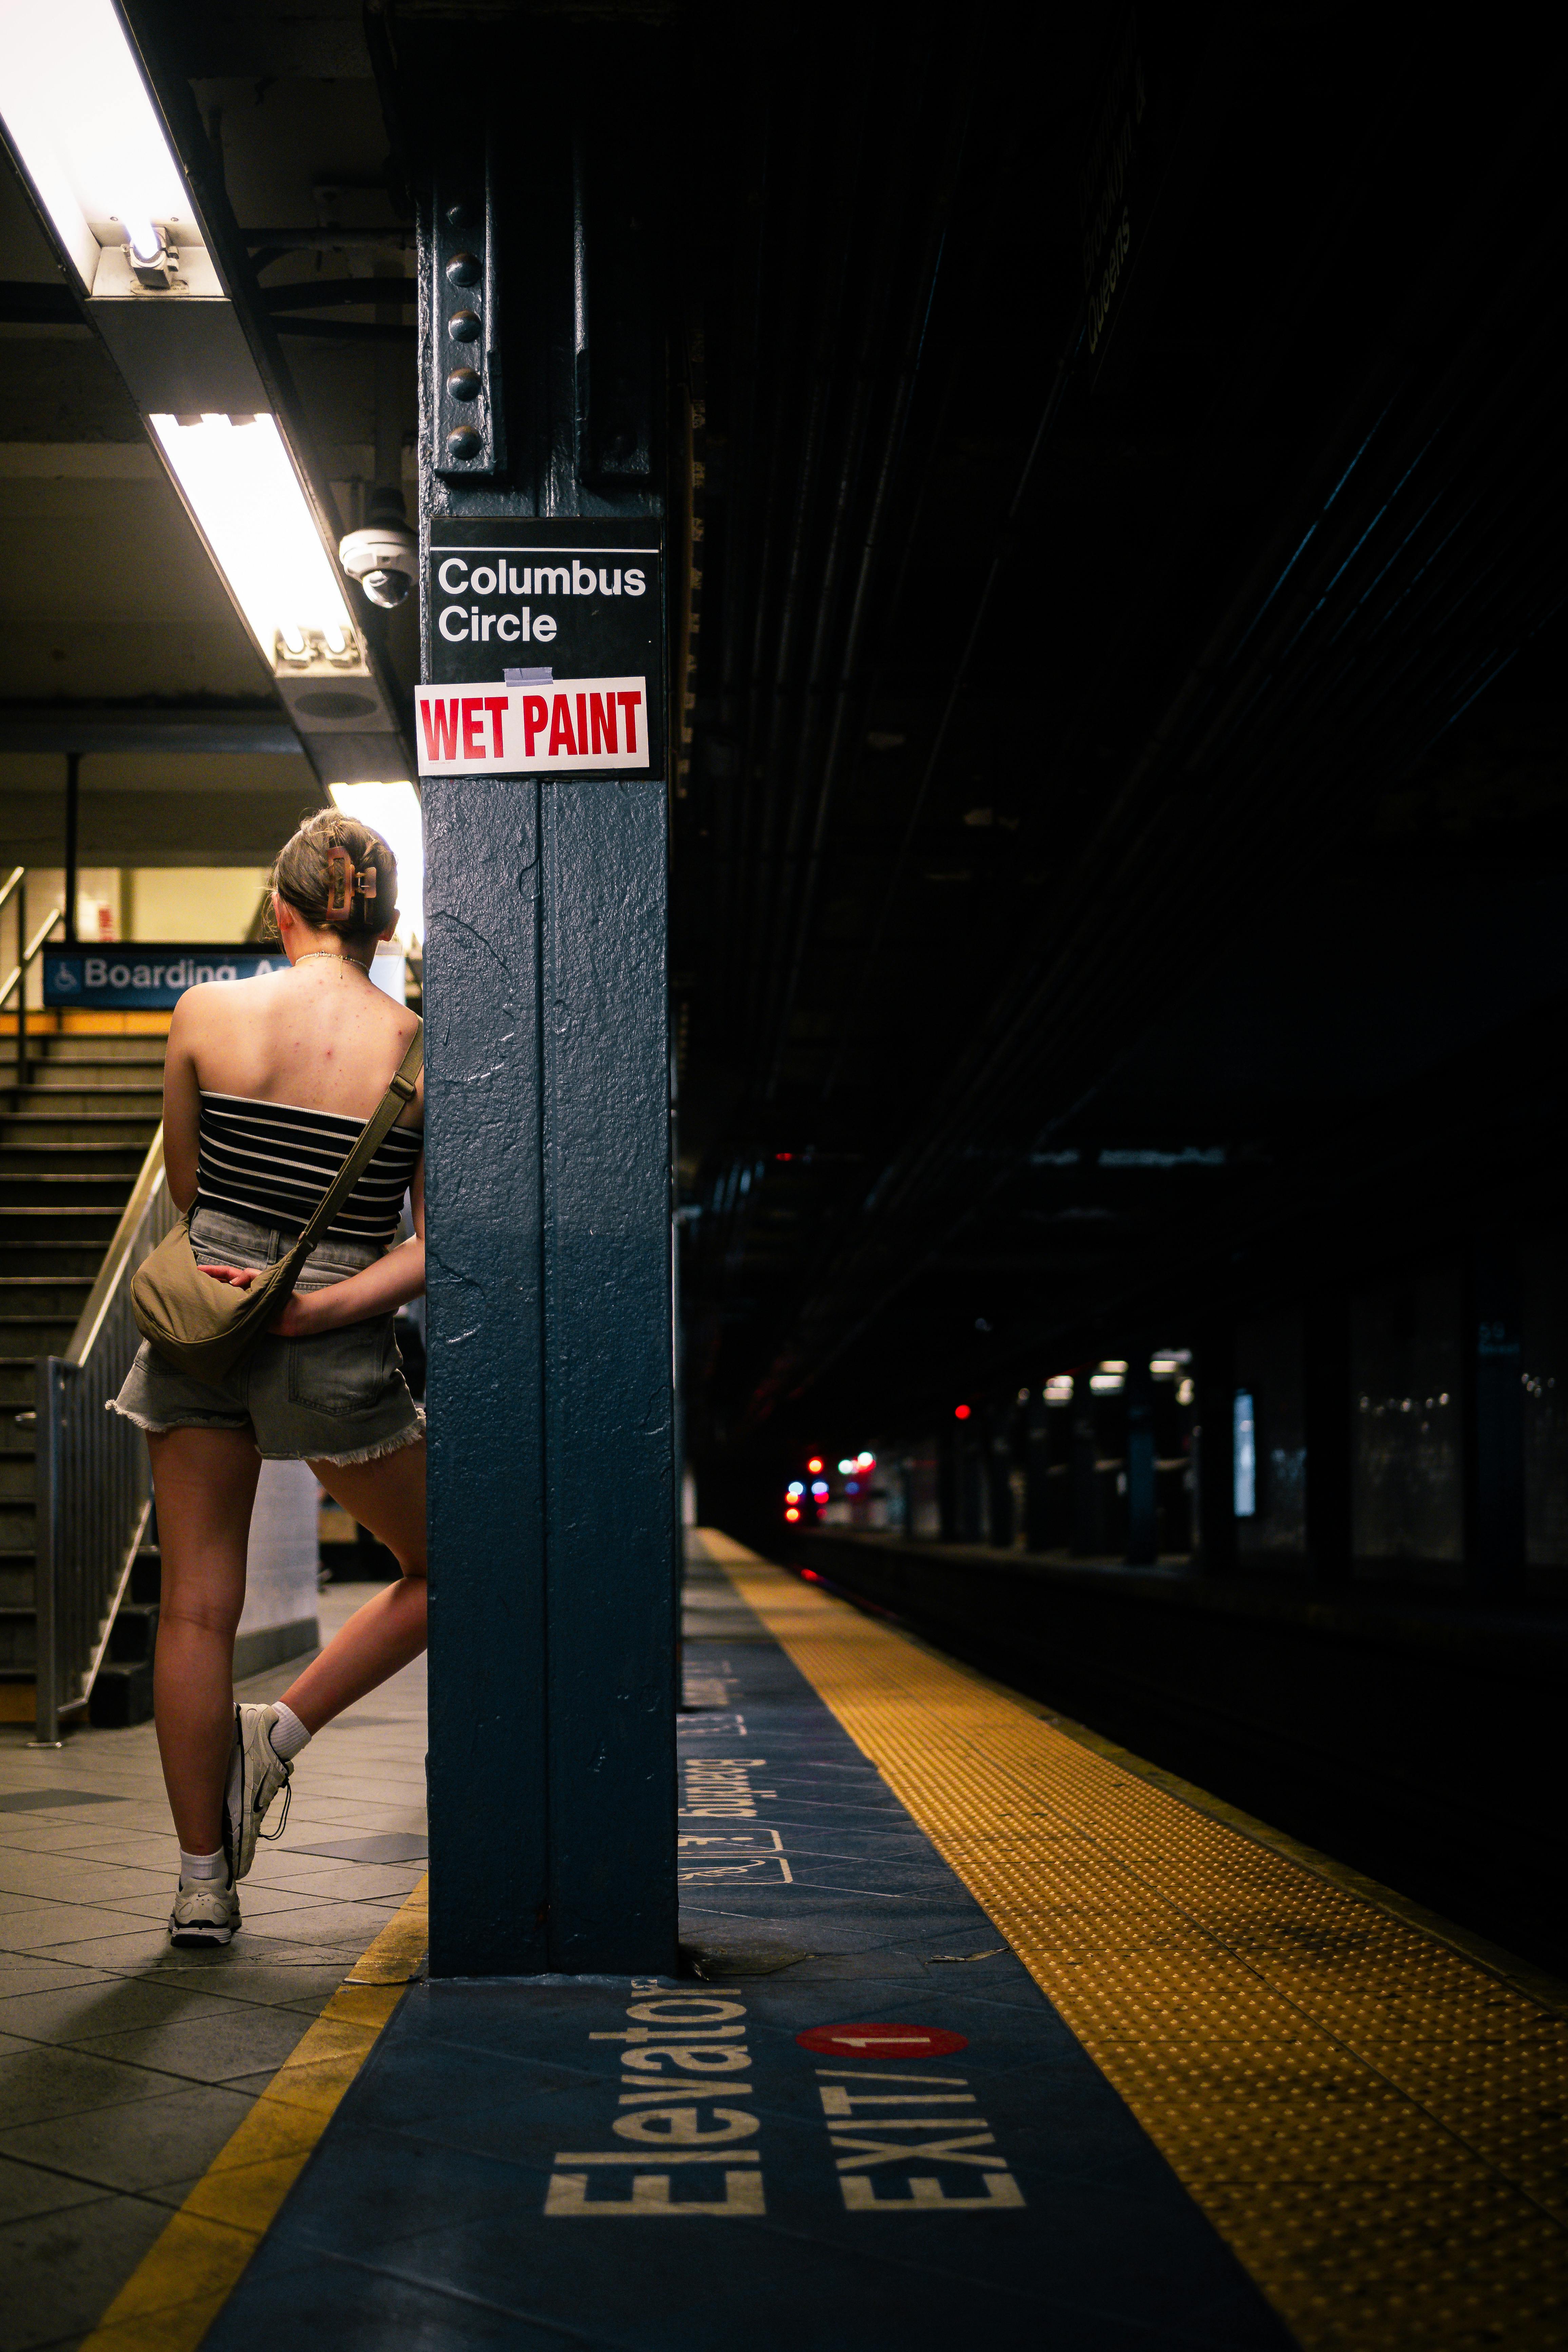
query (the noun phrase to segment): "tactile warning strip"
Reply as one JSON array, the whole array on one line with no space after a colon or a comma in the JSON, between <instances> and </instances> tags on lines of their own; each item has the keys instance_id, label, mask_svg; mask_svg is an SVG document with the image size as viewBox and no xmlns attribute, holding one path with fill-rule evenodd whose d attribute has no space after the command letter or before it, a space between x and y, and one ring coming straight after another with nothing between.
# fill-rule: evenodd
<instances>
[{"instance_id":1,"label":"tactile warning strip","mask_svg":"<svg viewBox=\"0 0 1568 2352\"><path fill-rule=\"evenodd\" d=\"M704 1529L704 1545L994 1922L1196 2200L1309 2352L1562 2352L1568 2340L1568 2023L1461 1953L1102 1758L953 1664Z\"/></svg>"}]
</instances>

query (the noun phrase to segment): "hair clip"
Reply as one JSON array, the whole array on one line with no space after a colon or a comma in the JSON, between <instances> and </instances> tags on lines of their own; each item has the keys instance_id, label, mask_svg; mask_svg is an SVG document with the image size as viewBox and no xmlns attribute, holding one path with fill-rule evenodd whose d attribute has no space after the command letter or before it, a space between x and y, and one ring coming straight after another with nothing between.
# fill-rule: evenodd
<instances>
[{"instance_id":1,"label":"hair clip","mask_svg":"<svg viewBox=\"0 0 1568 2352\"><path fill-rule=\"evenodd\" d=\"M339 843L328 849L326 911L329 921L346 922L353 919L356 893L360 900L368 902L377 898L379 886L378 870L374 861L356 872L350 852Z\"/></svg>"},{"instance_id":2,"label":"hair clip","mask_svg":"<svg viewBox=\"0 0 1568 2352\"><path fill-rule=\"evenodd\" d=\"M351 857L344 847L335 844L327 851L327 872L326 915L330 921L345 922L352 918L356 877Z\"/></svg>"}]
</instances>

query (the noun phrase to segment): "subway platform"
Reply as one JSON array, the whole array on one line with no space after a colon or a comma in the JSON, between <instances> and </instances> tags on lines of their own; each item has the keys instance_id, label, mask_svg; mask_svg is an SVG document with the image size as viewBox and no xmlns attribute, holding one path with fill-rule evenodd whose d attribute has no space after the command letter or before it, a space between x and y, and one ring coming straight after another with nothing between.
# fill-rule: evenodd
<instances>
[{"instance_id":1,"label":"subway platform","mask_svg":"<svg viewBox=\"0 0 1568 2352\"><path fill-rule=\"evenodd\" d=\"M1070 2352L1131 2347L1551 2347L1566 2336L1565 1990L927 1648L902 1631L710 1532L689 1561L681 1777L684 1974L673 1979L426 1982L417 1800L424 1731L419 1675L405 1675L308 1753L286 1838L257 1864L239 1941L188 1969L148 1925L163 1897L149 1732L89 1735L54 1758L8 1752L5 1894L2 2152L7 2189L5 2343L247 2352L262 2345L677 2347L1058 2346ZM96 2309L65 2294L91 2249Z\"/></svg>"}]
</instances>

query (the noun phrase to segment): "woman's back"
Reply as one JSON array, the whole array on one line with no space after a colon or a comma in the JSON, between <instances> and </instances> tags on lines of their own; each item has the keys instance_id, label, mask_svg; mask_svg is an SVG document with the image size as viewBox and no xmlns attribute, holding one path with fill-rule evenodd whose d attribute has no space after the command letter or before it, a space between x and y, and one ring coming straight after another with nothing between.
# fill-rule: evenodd
<instances>
[{"instance_id":1,"label":"woman's back","mask_svg":"<svg viewBox=\"0 0 1568 2352\"><path fill-rule=\"evenodd\" d=\"M291 969L246 982L207 983L190 990L181 1000L170 1050L189 1060L197 1090L335 1112L363 1119L373 1114L416 1026L416 1017L377 987L359 961L330 954L306 957ZM423 1111L410 1104L401 1123L419 1126Z\"/></svg>"},{"instance_id":2,"label":"woman's back","mask_svg":"<svg viewBox=\"0 0 1568 2352\"><path fill-rule=\"evenodd\" d=\"M250 981L200 984L182 995L172 1021L165 1072L165 1159L173 1197L184 1207L196 1198L205 1097L210 1153L225 1118L232 1122L237 1105L269 1104L363 1122L374 1112L414 1034L417 1017L377 988L362 961L332 952L311 952L285 971ZM418 1129L423 1125L423 1084L399 1116L398 1128ZM323 1133L323 1170L342 1154L349 1137ZM310 1150L300 1173L314 1167L319 1154Z\"/></svg>"}]
</instances>

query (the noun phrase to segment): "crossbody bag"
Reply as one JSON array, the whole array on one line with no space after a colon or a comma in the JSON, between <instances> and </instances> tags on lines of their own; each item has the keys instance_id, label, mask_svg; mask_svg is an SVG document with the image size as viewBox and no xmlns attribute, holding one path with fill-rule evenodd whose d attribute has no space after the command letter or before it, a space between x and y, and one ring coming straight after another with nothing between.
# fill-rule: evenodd
<instances>
[{"instance_id":1,"label":"crossbody bag","mask_svg":"<svg viewBox=\"0 0 1568 2352\"><path fill-rule=\"evenodd\" d=\"M306 1225L286 1254L243 1289L214 1279L197 1263L190 1239L190 1211L140 1266L131 1285L132 1309L138 1328L160 1355L174 1366L205 1379L218 1380L262 1338L291 1296L307 1259L407 1102L414 1097L422 1064L423 1027L419 1024L377 1108L360 1133Z\"/></svg>"}]
</instances>

